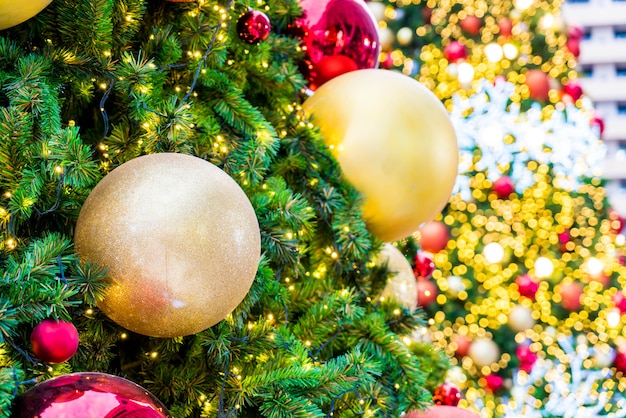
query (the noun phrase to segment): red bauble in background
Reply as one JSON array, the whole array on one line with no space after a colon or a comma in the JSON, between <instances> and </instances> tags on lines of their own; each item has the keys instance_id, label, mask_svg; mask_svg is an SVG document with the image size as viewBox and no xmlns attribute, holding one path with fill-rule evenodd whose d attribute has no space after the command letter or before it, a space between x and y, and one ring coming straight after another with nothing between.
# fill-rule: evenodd
<instances>
[{"instance_id":1,"label":"red bauble in background","mask_svg":"<svg viewBox=\"0 0 626 418\"><path fill-rule=\"evenodd\" d=\"M504 382L502 377L496 374L491 374L484 377L485 387L487 389L493 393L495 393L502 389Z\"/></svg>"},{"instance_id":2,"label":"red bauble in background","mask_svg":"<svg viewBox=\"0 0 626 418\"><path fill-rule=\"evenodd\" d=\"M30 338L33 353L44 362L54 364L65 362L75 354L79 344L79 335L76 328L71 322L59 321L52 319L45 319L33 328Z\"/></svg>"},{"instance_id":3,"label":"red bauble in background","mask_svg":"<svg viewBox=\"0 0 626 418\"><path fill-rule=\"evenodd\" d=\"M617 371L621 372L626 375L626 346L621 346L617 348L613 362L613 364Z\"/></svg>"},{"instance_id":4,"label":"red bauble in background","mask_svg":"<svg viewBox=\"0 0 626 418\"><path fill-rule=\"evenodd\" d=\"M560 293L562 300L561 304L563 308L569 311L577 311L582 307L581 297L583 293L583 287L580 283L576 282L572 282L570 283L565 283L560 285Z\"/></svg>"},{"instance_id":5,"label":"red bauble in background","mask_svg":"<svg viewBox=\"0 0 626 418\"><path fill-rule=\"evenodd\" d=\"M429 280L418 280L416 284L417 286L417 302L419 306L426 308L432 305L436 300L438 294L438 290L436 285L433 281Z\"/></svg>"},{"instance_id":6,"label":"red bauble in background","mask_svg":"<svg viewBox=\"0 0 626 418\"><path fill-rule=\"evenodd\" d=\"M566 47L576 58L580 56L580 40L576 39L568 39L566 42Z\"/></svg>"},{"instance_id":7,"label":"red bauble in background","mask_svg":"<svg viewBox=\"0 0 626 418\"><path fill-rule=\"evenodd\" d=\"M525 75L526 80L525 83L529 90L529 97L534 100L543 102L548 101L549 97L550 85L550 80L548 75L539 69L530 69Z\"/></svg>"},{"instance_id":8,"label":"red bauble in background","mask_svg":"<svg viewBox=\"0 0 626 418\"><path fill-rule=\"evenodd\" d=\"M480 416L468 410L453 406L439 405L429 407L425 412L412 411L403 416L405 418L480 418Z\"/></svg>"},{"instance_id":9,"label":"red bauble in background","mask_svg":"<svg viewBox=\"0 0 626 418\"><path fill-rule=\"evenodd\" d=\"M263 12L256 10L250 10L239 17L236 27L238 35L243 42L250 44L256 44L267 39L271 31L271 26L270 19Z\"/></svg>"},{"instance_id":10,"label":"red bauble in background","mask_svg":"<svg viewBox=\"0 0 626 418\"><path fill-rule=\"evenodd\" d=\"M569 229L567 229L558 235L559 243L559 250L564 253L565 252L571 251L575 248L567 245L571 242L571 237Z\"/></svg>"},{"instance_id":11,"label":"red bauble in background","mask_svg":"<svg viewBox=\"0 0 626 418\"><path fill-rule=\"evenodd\" d=\"M519 275L515 280L516 285L517 284L520 295L535 300L535 296L540 284L535 281L527 274Z\"/></svg>"},{"instance_id":12,"label":"red bauble in background","mask_svg":"<svg viewBox=\"0 0 626 418\"><path fill-rule=\"evenodd\" d=\"M510 19L506 18L502 18L498 20L498 24L499 30L500 35L507 38L510 37L512 33L512 29L513 25Z\"/></svg>"},{"instance_id":13,"label":"red bauble in background","mask_svg":"<svg viewBox=\"0 0 626 418\"><path fill-rule=\"evenodd\" d=\"M468 352L472 342L470 338L464 335L459 334L455 334L452 338L453 342L456 343L457 349L456 347L455 354L456 356L461 357L468 355Z\"/></svg>"},{"instance_id":14,"label":"red bauble in background","mask_svg":"<svg viewBox=\"0 0 626 418\"><path fill-rule=\"evenodd\" d=\"M314 90L330 79L346 72L360 69L377 68L380 48L377 24L371 12L363 0L300 0L299 4L303 11L303 16L296 21L292 28L294 33L302 40L302 47L306 55L303 70L309 81L309 88ZM346 57L341 59L337 56Z\"/></svg>"},{"instance_id":15,"label":"red bauble in background","mask_svg":"<svg viewBox=\"0 0 626 418\"><path fill-rule=\"evenodd\" d=\"M118 417L149 418L172 418L163 404L155 397L139 385L123 378L103 373L73 373L54 378L38 384L16 398L12 418L52 417L69 417L92 418Z\"/></svg>"},{"instance_id":16,"label":"red bauble in background","mask_svg":"<svg viewBox=\"0 0 626 418\"><path fill-rule=\"evenodd\" d=\"M564 101L568 100L567 98L571 99L572 102L574 102L581 98L583 94L583 90L581 84L576 80L570 80L562 87L562 93Z\"/></svg>"},{"instance_id":17,"label":"red bauble in background","mask_svg":"<svg viewBox=\"0 0 626 418\"><path fill-rule=\"evenodd\" d=\"M436 253L446 248L448 242L450 238L448 227L442 221L430 221L419 229L420 235L419 244L422 250L427 251L432 253Z\"/></svg>"},{"instance_id":18,"label":"red bauble in background","mask_svg":"<svg viewBox=\"0 0 626 418\"><path fill-rule=\"evenodd\" d=\"M537 354L531 350L528 344L524 344L517 347L516 351L516 355L519 360L519 368L529 374L537 360Z\"/></svg>"},{"instance_id":19,"label":"red bauble in background","mask_svg":"<svg viewBox=\"0 0 626 418\"><path fill-rule=\"evenodd\" d=\"M493 184L493 191L495 192L499 199L508 199L511 194L515 191L513 180L508 176L503 176L495 180Z\"/></svg>"},{"instance_id":20,"label":"red bauble in background","mask_svg":"<svg viewBox=\"0 0 626 418\"><path fill-rule=\"evenodd\" d=\"M583 38L584 34L584 30L581 26L571 25L573 26L568 26L567 31L567 35L568 39L573 39L580 40Z\"/></svg>"},{"instance_id":21,"label":"red bauble in background","mask_svg":"<svg viewBox=\"0 0 626 418\"><path fill-rule=\"evenodd\" d=\"M624 220L617 211L616 211L612 209L608 211L608 217L610 221L610 226L611 232L617 234L621 233L624 227L625 220L624 222Z\"/></svg>"},{"instance_id":22,"label":"red bauble in background","mask_svg":"<svg viewBox=\"0 0 626 418\"><path fill-rule=\"evenodd\" d=\"M426 279L430 277L435 269L435 265L433 259L431 255L425 252L420 251L416 255L414 259L414 265L413 269L416 279Z\"/></svg>"},{"instance_id":23,"label":"red bauble in background","mask_svg":"<svg viewBox=\"0 0 626 418\"><path fill-rule=\"evenodd\" d=\"M447 382L438 386L435 390L432 398L435 405L440 405L457 406L462 397L460 389L455 385L451 383Z\"/></svg>"},{"instance_id":24,"label":"red bauble in background","mask_svg":"<svg viewBox=\"0 0 626 418\"><path fill-rule=\"evenodd\" d=\"M617 291L615 295L612 298L616 308L620 311L620 315L626 313L626 297L625 297L623 292L621 291Z\"/></svg>"},{"instance_id":25,"label":"red bauble in background","mask_svg":"<svg viewBox=\"0 0 626 418\"><path fill-rule=\"evenodd\" d=\"M465 47L461 42L457 41L453 41L449 43L444 47L444 55L447 60L452 63L456 63L457 61L467 59L467 51Z\"/></svg>"},{"instance_id":26,"label":"red bauble in background","mask_svg":"<svg viewBox=\"0 0 626 418\"><path fill-rule=\"evenodd\" d=\"M591 121L590 120L590 125L593 126L597 126L599 130L599 134L601 138L603 134L605 126L604 121L604 120L601 115L596 112L595 112Z\"/></svg>"},{"instance_id":27,"label":"red bauble in background","mask_svg":"<svg viewBox=\"0 0 626 418\"><path fill-rule=\"evenodd\" d=\"M472 36L478 36L483 25L483 23L481 19L473 15L469 15L460 21L460 26L463 31L468 34Z\"/></svg>"}]
</instances>

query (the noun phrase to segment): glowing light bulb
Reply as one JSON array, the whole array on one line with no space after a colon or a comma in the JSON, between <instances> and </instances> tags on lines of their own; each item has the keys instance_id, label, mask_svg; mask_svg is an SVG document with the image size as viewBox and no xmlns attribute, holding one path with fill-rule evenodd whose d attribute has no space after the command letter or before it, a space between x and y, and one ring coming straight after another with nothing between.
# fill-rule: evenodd
<instances>
[{"instance_id":1,"label":"glowing light bulb","mask_svg":"<svg viewBox=\"0 0 626 418\"><path fill-rule=\"evenodd\" d=\"M483 251L483 255L488 262L492 264L501 262L504 257L504 250L500 244L495 242L493 242L486 245Z\"/></svg>"},{"instance_id":2,"label":"glowing light bulb","mask_svg":"<svg viewBox=\"0 0 626 418\"><path fill-rule=\"evenodd\" d=\"M538 278L546 278L552 275L554 270L554 266L551 260L545 257L539 257L535 262L534 266L535 272L535 276Z\"/></svg>"},{"instance_id":3,"label":"glowing light bulb","mask_svg":"<svg viewBox=\"0 0 626 418\"><path fill-rule=\"evenodd\" d=\"M553 27L555 23L555 19L553 15L551 14L545 14L541 19L539 25L544 29L549 29Z\"/></svg>"},{"instance_id":4,"label":"glowing light bulb","mask_svg":"<svg viewBox=\"0 0 626 418\"><path fill-rule=\"evenodd\" d=\"M509 43L507 43L503 45L503 51L504 55L507 59L511 60L515 59L518 55L518 51L517 47L513 44Z\"/></svg>"},{"instance_id":5,"label":"glowing light bulb","mask_svg":"<svg viewBox=\"0 0 626 418\"><path fill-rule=\"evenodd\" d=\"M594 257L592 257L587 260L586 265L586 270L589 275L593 277L597 277L600 276L604 268L604 265L602 261Z\"/></svg>"},{"instance_id":6,"label":"glowing light bulb","mask_svg":"<svg viewBox=\"0 0 626 418\"><path fill-rule=\"evenodd\" d=\"M500 61L503 57L503 50L502 48L499 44L495 43L491 43L487 45L486 45L484 49L485 54L489 62L493 62L494 63Z\"/></svg>"},{"instance_id":7,"label":"glowing light bulb","mask_svg":"<svg viewBox=\"0 0 626 418\"><path fill-rule=\"evenodd\" d=\"M515 3L515 8L521 11L528 9L533 4L533 0L516 0Z\"/></svg>"},{"instance_id":8,"label":"glowing light bulb","mask_svg":"<svg viewBox=\"0 0 626 418\"><path fill-rule=\"evenodd\" d=\"M474 69L472 65L468 63L459 63L457 70L458 77L458 81L463 84L469 84L474 78Z\"/></svg>"},{"instance_id":9,"label":"glowing light bulb","mask_svg":"<svg viewBox=\"0 0 626 418\"><path fill-rule=\"evenodd\" d=\"M621 320L621 315L619 309L614 309L610 310L607 314L607 325L611 328L615 328L620 324Z\"/></svg>"}]
</instances>

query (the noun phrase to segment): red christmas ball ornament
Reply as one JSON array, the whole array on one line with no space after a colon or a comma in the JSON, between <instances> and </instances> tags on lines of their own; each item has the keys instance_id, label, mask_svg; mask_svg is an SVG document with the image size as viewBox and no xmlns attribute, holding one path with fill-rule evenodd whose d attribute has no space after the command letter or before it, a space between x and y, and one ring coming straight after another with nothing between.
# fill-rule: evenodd
<instances>
[{"instance_id":1,"label":"red christmas ball ornament","mask_svg":"<svg viewBox=\"0 0 626 418\"><path fill-rule=\"evenodd\" d=\"M472 36L478 36L483 25L483 23L481 19L473 15L469 15L460 21L460 26L463 31L468 34Z\"/></svg>"},{"instance_id":2,"label":"red christmas ball ornament","mask_svg":"<svg viewBox=\"0 0 626 418\"><path fill-rule=\"evenodd\" d=\"M549 100L550 83L549 76L540 69L532 69L526 72L525 79L525 83L529 90L529 97L534 100L544 102Z\"/></svg>"},{"instance_id":3,"label":"red christmas ball ornament","mask_svg":"<svg viewBox=\"0 0 626 418\"><path fill-rule=\"evenodd\" d=\"M73 373L57 377L38 384L16 398L12 418L52 417L69 417L92 418L119 417L148 418L172 418L165 406L155 397L139 385L123 378L103 373Z\"/></svg>"},{"instance_id":4,"label":"red christmas ball ornament","mask_svg":"<svg viewBox=\"0 0 626 418\"><path fill-rule=\"evenodd\" d=\"M568 39L566 42L566 47L577 59L580 55L581 50L580 47L580 40L578 39Z\"/></svg>"},{"instance_id":5,"label":"red christmas ball ornament","mask_svg":"<svg viewBox=\"0 0 626 418\"><path fill-rule=\"evenodd\" d=\"M527 274L524 274L516 277L515 282L517 284L518 290L521 295L530 299L535 300L535 296L537 292L540 284L535 281Z\"/></svg>"},{"instance_id":6,"label":"red christmas ball ornament","mask_svg":"<svg viewBox=\"0 0 626 418\"><path fill-rule=\"evenodd\" d=\"M452 41L445 46L443 51L445 57L449 62L454 63L467 58L467 51L465 45L458 41Z\"/></svg>"},{"instance_id":7,"label":"red christmas ball ornament","mask_svg":"<svg viewBox=\"0 0 626 418\"><path fill-rule=\"evenodd\" d=\"M458 387L451 383L447 382L438 386L434 391L432 399L435 405L440 405L457 406L462 397L462 393Z\"/></svg>"},{"instance_id":8,"label":"red christmas ball ornament","mask_svg":"<svg viewBox=\"0 0 626 418\"><path fill-rule=\"evenodd\" d=\"M608 211L608 217L610 221L610 227L611 231L615 234L617 234L621 233L624 227L625 220L624 222L624 220L617 211L611 209L611 210Z\"/></svg>"},{"instance_id":9,"label":"red christmas ball ornament","mask_svg":"<svg viewBox=\"0 0 626 418\"><path fill-rule=\"evenodd\" d=\"M618 291L612 298L616 308L620 311L620 315L626 313L626 297L625 297L623 292L622 291Z\"/></svg>"},{"instance_id":10,"label":"red christmas ball ornament","mask_svg":"<svg viewBox=\"0 0 626 418\"><path fill-rule=\"evenodd\" d=\"M562 88L562 92L563 100L567 102L568 101L575 102L582 97L583 93L582 85L576 80L569 80Z\"/></svg>"},{"instance_id":11,"label":"red christmas ball ornament","mask_svg":"<svg viewBox=\"0 0 626 418\"><path fill-rule=\"evenodd\" d=\"M584 29L581 27L576 25L572 25L567 27L567 35L568 39L570 39L581 40L584 36Z\"/></svg>"},{"instance_id":12,"label":"red christmas ball ornament","mask_svg":"<svg viewBox=\"0 0 626 418\"><path fill-rule=\"evenodd\" d=\"M75 354L79 344L79 335L77 329L71 322L59 321L52 319L45 319L34 327L30 337L30 341L33 353L43 362L54 364L65 362Z\"/></svg>"},{"instance_id":13,"label":"red christmas ball ornament","mask_svg":"<svg viewBox=\"0 0 626 418\"><path fill-rule=\"evenodd\" d=\"M513 25L511 20L507 18L502 18L498 20L498 24L499 30L500 35L506 38L510 37L512 35L512 31Z\"/></svg>"},{"instance_id":14,"label":"red christmas ball ornament","mask_svg":"<svg viewBox=\"0 0 626 418\"><path fill-rule=\"evenodd\" d=\"M430 8L425 6L421 8L421 11L425 26L431 24L432 12L434 11Z\"/></svg>"},{"instance_id":15,"label":"red christmas ball ornament","mask_svg":"<svg viewBox=\"0 0 626 418\"><path fill-rule=\"evenodd\" d=\"M583 293L583 289L582 285L577 282L573 282L569 283L565 283L560 285L560 293L562 300L561 304L563 308L569 311L578 311L582 305L581 301L581 297Z\"/></svg>"},{"instance_id":16,"label":"red christmas ball ornament","mask_svg":"<svg viewBox=\"0 0 626 418\"><path fill-rule=\"evenodd\" d=\"M260 11L256 10L250 10L239 17L236 26L238 35L243 42L250 44L256 44L267 39L271 31L271 25L270 20L267 15Z\"/></svg>"},{"instance_id":17,"label":"red christmas ball ornament","mask_svg":"<svg viewBox=\"0 0 626 418\"><path fill-rule=\"evenodd\" d=\"M292 28L293 32L302 40L302 48L306 56L303 70L309 81L309 88L314 90L330 79L344 73L358 69L368 69L377 67L381 47L378 32L377 24L371 12L363 0L300 0L299 4L303 11L303 16L296 20ZM346 58L337 58L339 55Z\"/></svg>"},{"instance_id":18,"label":"red christmas ball ornament","mask_svg":"<svg viewBox=\"0 0 626 418\"><path fill-rule=\"evenodd\" d=\"M529 374L537 360L537 354L531 350L528 344L524 344L517 347L516 351L516 355L519 360L519 368Z\"/></svg>"},{"instance_id":19,"label":"red christmas ball ornament","mask_svg":"<svg viewBox=\"0 0 626 418\"><path fill-rule=\"evenodd\" d=\"M422 250L427 251L432 253L436 253L446 248L448 242L450 238L449 230L445 223L438 221L430 221L420 228L420 239L419 243Z\"/></svg>"},{"instance_id":20,"label":"red christmas ball ornament","mask_svg":"<svg viewBox=\"0 0 626 418\"><path fill-rule=\"evenodd\" d=\"M558 235L559 243L559 250L563 253L573 250L573 247L567 245L571 242L571 237L569 229L567 229Z\"/></svg>"},{"instance_id":21,"label":"red christmas ball ornament","mask_svg":"<svg viewBox=\"0 0 626 418\"><path fill-rule=\"evenodd\" d=\"M620 372L626 375L626 346L623 345L617 348L613 362L613 365L619 373Z\"/></svg>"},{"instance_id":22,"label":"red christmas ball ornament","mask_svg":"<svg viewBox=\"0 0 626 418\"><path fill-rule=\"evenodd\" d=\"M438 293L437 287L433 281L429 280L418 280L416 284L417 286L417 302L419 306L426 308L432 305L436 300Z\"/></svg>"},{"instance_id":23,"label":"red christmas ball ornament","mask_svg":"<svg viewBox=\"0 0 626 418\"><path fill-rule=\"evenodd\" d=\"M502 389L504 381L502 377L496 374L489 374L491 375L484 376L484 378L485 388L493 393L495 393Z\"/></svg>"},{"instance_id":24,"label":"red christmas ball ornament","mask_svg":"<svg viewBox=\"0 0 626 418\"><path fill-rule=\"evenodd\" d=\"M604 125L604 120L601 115L596 112L595 111L592 120L591 118L590 125L593 127L597 127L599 130L599 134L600 138L601 138L604 132L605 124Z\"/></svg>"},{"instance_id":25,"label":"red christmas ball ornament","mask_svg":"<svg viewBox=\"0 0 626 418\"><path fill-rule=\"evenodd\" d=\"M495 180L493 184L493 191L495 192L499 199L508 199L511 194L515 191L513 180L508 176L503 176Z\"/></svg>"},{"instance_id":26,"label":"red christmas ball ornament","mask_svg":"<svg viewBox=\"0 0 626 418\"><path fill-rule=\"evenodd\" d=\"M423 251L419 251L416 255L414 259L414 266L413 270L416 278L420 280L429 278L432 274L435 269L435 264L431 255Z\"/></svg>"},{"instance_id":27,"label":"red christmas ball ornament","mask_svg":"<svg viewBox=\"0 0 626 418\"><path fill-rule=\"evenodd\" d=\"M452 340L456 345L455 355L459 357L463 357L467 355L472 342L470 338L464 335L459 334L455 334L452 338Z\"/></svg>"},{"instance_id":28,"label":"red christmas ball ornament","mask_svg":"<svg viewBox=\"0 0 626 418\"><path fill-rule=\"evenodd\" d=\"M439 405L435 405L430 407L425 411L412 411L403 416L405 418L480 418L480 416L470 411L455 406Z\"/></svg>"}]
</instances>

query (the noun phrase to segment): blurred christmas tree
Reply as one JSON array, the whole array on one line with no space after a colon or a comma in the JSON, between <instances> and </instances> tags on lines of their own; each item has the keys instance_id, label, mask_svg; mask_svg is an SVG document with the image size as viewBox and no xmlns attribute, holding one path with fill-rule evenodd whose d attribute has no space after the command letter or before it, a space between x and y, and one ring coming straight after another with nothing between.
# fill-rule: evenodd
<instances>
[{"instance_id":1,"label":"blurred christmas tree","mask_svg":"<svg viewBox=\"0 0 626 418\"><path fill-rule=\"evenodd\" d=\"M576 59L581 32L561 22L558 2L520 0L489 2L382 2L369 4L379 19L383 52L381 61L428 85L452 112L461 150L461 163L456 192L439 219L423 228L420 241L406 243L406 254L419 250L416 269L424 275L417 288L432 319L423 333L457 359L447 378L466 392L461 405L471 405L485 416L620 416L623 400L619 394L624 388L624 250L623 221L610 207L597 170L605 152L600 139L601 123L577 82ZM576 348L567 348L566 339L574 340Z\"/></svg>"},{"instance_id":2,"label":"blurred christmas tree","mask_svg":"<svg viewBox=\"0 0 626 418\"><path fill-rule=\"evenodd\" d=\"M338 166L312 125L305 123L300 112L306 80L297 69L304 56L291 26L302 12L296 0L228 1L54 0L2 6L11 12L0 36L0 163L1 177L0 388L0 416L10 416L13 400L32 384L71 372L100 372L128 378L153 393L176 416L307 417L398 416L431 400L428 391L440 382L448 363L439 351L410 339L423 317L392 298L377 298L387 285L386 264L374 261L383 243L368 233L361 215L361 195L343 180ZM111 171L148 153L185 153L213 163L237 181L251 202L260 226L261 260L252 287L237 308L218 324L189 336L154 338L119 327L97 307L109 289L108 273L95 263L81 263L74 253L73 240L78 215L92 189ZM111 219L101 224L101 244L121 250L110 265L133 263L135 232L109 234L125 220ZM159 313L154 318L132 315L130 320L148 326L161 320L158 302L167 297L154 283L121 300L126 311L142 305ZM123 215L126 209L143 203L128 196L126 202L111 198L99 204ZM167 225L140 238L150 244L166 234ZM135 179L141 181L161 173L144 172ZM235 265L251 261L225 255ZM168 196L175 190L151 190L156 195ZM209 297L204 304L209 313L216 302ZM205 227L190 221L189 233ZM50 337L52 331L63 333L59 342ZM83 395L74 391L63 402ZM52 403L53 393L38 400ZM229 213L213 215L226 222ZM186 244L186 236L171 245ZM180 322L195 324L195 316ZM178 307L188 301L171 300ZM140 220L133 228L148 226ZM191 282L188 291L199 293Z\"/></svg>"}]
</instances>

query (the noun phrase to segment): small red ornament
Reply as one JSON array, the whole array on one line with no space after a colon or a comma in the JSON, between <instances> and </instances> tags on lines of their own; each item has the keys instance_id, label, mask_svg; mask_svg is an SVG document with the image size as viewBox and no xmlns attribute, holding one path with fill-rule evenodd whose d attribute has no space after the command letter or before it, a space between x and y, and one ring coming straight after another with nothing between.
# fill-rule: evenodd
<instances>
[{"instance_id":1,"label":"small red ornament","mask_svg":"<svg viewBox=\"0 0 626 418\"><path fill-rule=\"evenodd\" d=\"M625 222L624 220L617 211L611 209L608 213L608 217L610 221L610 227L611 231L615 234L617 234L621 233L624 227Z\"/></svg>"},{"instance_id":2,"label":"small red ornament","mask_svg":"<svg viewBox=\"0 0 626 418\"><path fill-rule=\"evenodd\" d=\"M415 276L418 280L427 279L430 277L435 269L435 264L431 255L423 251L419 251L416 255L414 259L414 268L413 268Z\"/></svg>"},{"instance_id":3,"label":"small red ornament","mask_svg":"<svg viewBox=\"0 0 626 418\"><path fill-rule=\"evenodd\" d=\"M411 411L402 417L404 418L480 418L480 416L472 412L465 409L453 406L441 405L435 405L430 407L425 411L422 412L418 411Z\"/></svg>"},{"instance_id":4,"label":"small red ornament","mask_svg":"<svg viewBox=\"0 0 626 418\"><path fill-rule=\"evenodd\" d=\"M532 69L527 72L525 76L526 80L525 83L529 90L529 97L534 100L539 101L548 101L549 98L550 84L549 76L540 69Z\"/></svg>"},{"instance_id":5,"label":"small red ornament","mask_svg":"<svg viewBox=\"0 0 626 418\"><path fill-rule=\"evenodd\" d=\"M567 37L570 39L580 40L583 38L584 34L584 30L581 26L572 25L567 28Z\"/></svg>"},{"instance_id":6,"label":"small red ornament","mask_svg":"<svg viewBox=\"0 0 626 418\"><path fill-rule=\"evenodd\" d=\"M430 8L425 6L421 8L421 11L425 26L431 24L432 12L434 11Z\"/></svg>"},{"instance_id":7,"label":"small red ornament","mask_svg":"<svg viewBox=\"0 0 626 418\"><path fill-rule=\"evenodd\" d=\"M472 340L468 337L464 335L459 334L455 334L452 338L453 342L456 343L457 347L455 351L455 355L459 357L463 357L467 355L470 345L471 347Z\"/></svg>"},{"instance_id":8,"label":"small red ornament","mask_svg":"<svg viewBox=\"0 0 626 418\"><path fill-rule=\"evenodd\" d=\"M70 322L58 321L51 319L46 319L35 326L31 333L30 340L33 352L37 357L44 362L54 364L65 362L73 356L78 348L79 341L79 337L76 327Z\"/></svg>"},{"instance_id":9,"label":"small red ornament","mask_svg":"<svg viewBox=\"0 0 626 418\"><path fill-rule=\"evenodd\" d=\"M603 135L605 126L604 121L604 120L601 115L596 112L595 111L592 120L590 121L590 125L593 126L597 127L599 129L599 133L600 139Z\"/></svg>"},{"instance_id":10,"label":"small red ornament","mask_svg":"<svg viewBox=\"0 0 626 418\"><path fill-rule=\"evenodd\" d=\"M623 292L622 291L618 291L612 298L616 308L620 311L620 315L626 313L626 297L625 297Z\"/></svg>"},{"instance_id":11,"label":"small red ornament","mask_svg":"<svg viewBox=\"0 0 626 418\"><path fill-rule=\"evenodd\" d=\"M583 289L582 285L577 282L573 282L569 283L561 284L560 289L560 293L562 300L561 304L563 308L569 311L578 311L582 305L581 301L581 297L583 293Z\"/></svg>"},{"instance_id":12,"label":"small red ornament","mask_svg":"<svg viewBox=\"0 0 626 418\"><path fill-rule=\"evenodd\" d=\"M502 18L498 20L498 24L499 30L500 35L506 38L510 37L512 33L512 28L513 26L511 20L507 18Z\"/></svg>"},{"instance_id":13,"label":"small red ornament","mask_svg":"<svg viewBox=\"0 0 626 418\"><path fill-rule=\"evenodd\" d=\"M508 176L503 176L493 182L493 191L495 192L499 199L508 199L511 194L515 191L513 180Z\"/></svg>"},{"instance_id":14,"label":"small red ornament","mask_svg":"<svg viewBox=\"0 0 626 418\"><path fill-rule=\"evenodd\" d=\"M481 19L473 15L469 15L460 21L460 26L463 31L468 34L472 36L478 36L483 25L483 23Z\"/></svg>"},{"instance_id":15,"label":"small red ornament","mask_svg":"<svg viewBox=\"0 0 626 418\"><path fill-rule=\"evenodd\" d=\"M435 405L457 406L462 397L460 389L455 385L451 383L447 382L438 386L435 390L432 398Z\"/></svg>"},{"instance_id":16,"label":"small red ornament","mask_svg":"<svg viewBox=\"0 0 626 418\"><path fill-rule=\"evenodd\" d=\"M575 102L582 97L583 93L582 87L578 81L574 80L570 80L563 86L562 91L563 99L565 102L570 101Z\"/></svg>"},{"instance_id":17,"label":"small red ornament","mask_svg":"<svg viewBox=\"0 0 626 418\"><path fill-rule=\"evenodd\" d=\"M426 308L432 305L436 300L438 294L438 290L434 282L430 280L418 280L416 284L417 288L417 302L419 306Z\"/></svg>"},{"instance_id":18,"label":"small red ornament","mask_svg":"<svg viewBox=\"0 0 626 418\"><path fill-rule=\"evenodd\" d=\"M580 55L580 40L578 39L568 39L566 42L566 47L577 59Z\"/></svg>"},{"instance_id":19,"label":"small red ornament","mask_svg":"<svg viewBox=\"0 0 626 418\"><path fill-rule=\"evenodd\" d=\"M445 57L449 62L454 63L467 58L467 51L465 47L461 42L457 41L452 41L445 46L443 51Z\"/></svg>"},{"instance_id":20,"label":"small red ornament","mask_svg":"<svg viewBox=\"0 0 626 418\"><path fill-rule=\"evenodd\" d=\"M38 384L16 398L12 418L56 417L104 418L109 417L160 418L172 418L166 408L157 398L140 386L123 378L103 373L91 373L86 372L66 374L43 382Z\"/></svg>"},{"instance_id":21,"label":"small red ornament","mask_svg":"<svg viewBox=\"0 0 626 418\"><path fill-rule=\"evenodd\" d=\"M524 344L517 347L516 351L516 355L519 360L519 368L529 374L537 360L537 354L531 350L528 344Z\"/></svg>"},{"instance_id":22,"label":"small red ornament","mask_svg":"<svg viewBox=\"0 0 626 418\"><path fill-rule=\"evenodd\" d=\"M271 31L271 25L270 20L267 15L260 11L256 10L250 10L239 17L236 27L238 35L243 42L250 44L256 44L267 39Z\"/></svg>"},{"instance_id":23,"label":"small red ornament","mask_svg":"<svg viewBox=\"0 0 626 418\"><path fill-rule=\"evenodd\" d=\"M559 243L559 250L563 253L571 251L575 248L567 245L571 242L571 237L569 229L567 229L558 235Z\"/></svg>"},{"instance_id":24,"label":"small red ornament","mask_svg":"<svg viewBox=\"0 0 626 418\"><path fill-rule=\"evenodd\" d=\"M517 283L519 293L523 296L533 300L535 300L535 296L540 284L535 281L527 274L519 275L515 280L516 285Z\"/></svg>"},{"instance_id":25,"label":"small red ornament","mask_svg":"<svg viewBox=\"0 0 626 418\"><path fill-rule=\"evenodd\" d=\"M303 12L303 16L297 20L291 28L294 34L302 40L302 48L306 56L304 62L303 70L309 81L309 89L314 90L332 77L357 69L368 69L377 67L381 48L377 24L366 3L361 0L299 0L299 4ZM338 55L347 58L339 60Z\"/></svg>"},{"instance_id":26,"label":"small red ornament","mask_svg":"<svg viewBox=\"0 0 626 418\"><path fill-rule=\"evenodd\" d=\"M613 362L613 364L617 371L626 374L626 346L623 345L617 348Z\"/></svg>"},{"instance_id":27,"label":"small red ornament","mask_svg":"<svg viewBox=\"0 0 626 418\"><path fill-rule=\"evenodd\" d=\"M450 238L448 227L442 221L431 221L422 226L419 231L420 233L420 239L419 244L422 250L427 251L432 253L436 253L446 248L448 242Z\"/></svg>"},{"instance_id":28,"label":"small red ornament","mask_svg":"<svg viewBox=\"0 0 626 418\"><path fill-rule=\"evenodd\" d=\"M498 392L503 386L504 381L502 377L496 374L489 374L491 375L484 376L485 386L485 388L494 393Z\"/></svg>"}]
</instances>

